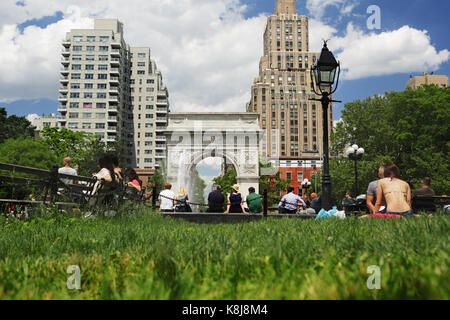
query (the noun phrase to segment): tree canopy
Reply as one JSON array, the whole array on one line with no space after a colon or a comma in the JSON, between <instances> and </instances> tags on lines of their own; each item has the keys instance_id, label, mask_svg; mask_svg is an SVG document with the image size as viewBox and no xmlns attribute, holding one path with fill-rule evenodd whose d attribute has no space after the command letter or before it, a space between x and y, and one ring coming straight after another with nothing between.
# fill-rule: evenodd
<instances>
[{"instance_id":1,"label":"tree canopy","mask_svg":"<svg viewBox=\"0 0 450 320\"><path fill-rule=\"evenodd\" d=\"M331 137L332 141L332 151L342 154L346 146L357 144L366 150L362 160L358 162L358 181L360 193L364 193L369 182L377 179L376 173L380 163L388 161L394 162L399 168L403 179L411 184L412 189L420 187L420 182L423 177L430 176L432 180L432 188L439 194L450 193L449 164L450 136L449 132L450 114L450 87L440 88L434 85L426 85L414 90L410 89L400 92L391 92L381 96L370 97L362 101L358 100L347 104L342 112L342 121L338 123ZM346 190L353 190L354 172L354 165L352 161L341 157L330 161L330 172L332 179L332 192L336 199L342 199Z\"/></svg>"},{"instance_id":2,"label":"tree canopy","mask_svg":"<svg viewBox=\"0 0 450 320\"><path fill-rule=\"evenodd\" d=\"M29 121L24 117L19 117L15 115L12 115L8 117L5 108L0 108L0 124L1 122L0 131L0 144L4 142L5 140L9 139L13 139L21 137L34 137L35 135L34 129L35 129Z\"/></svg>"}]
</instances>

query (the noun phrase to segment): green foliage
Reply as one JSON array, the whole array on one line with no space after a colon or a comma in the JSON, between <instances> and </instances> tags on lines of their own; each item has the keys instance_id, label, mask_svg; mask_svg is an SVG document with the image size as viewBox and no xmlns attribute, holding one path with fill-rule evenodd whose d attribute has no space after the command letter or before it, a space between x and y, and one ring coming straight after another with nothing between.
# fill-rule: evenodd
<instances>
[{"instance_id":1,"label":"green foliage","mask_svg":"<svg viewBox=\"0 0 450 320\"><path fill-rule=\"evenodd\" d=\"M25 222L5 222L4 216L0 219L0 299L119 299L240 300L369 299L450 299L450 243L448 239L450 220L448 216L425 217L407 220L357 219L335 220L265 219L258 222L219 225L197 224L171 219L149 212L112 218L80 219L55 213ZM66 271L71 264L81 268L81 290L68 290L66 285L69 275ZM381 275L381 290L369 290L366 285L369 275L366 269L372 265L380 266Z\"/></svg>"},{"instance_id":2,"label":"green foliage","mask_svg":"<svg viewBox=\"0 0 450 320\"><path fill-rule=\"evenodd\" d=\"M439 194L450 194L450 164L448 160L450 156L450 135L449 131L450 115L450 87L442 88L432 85L427 85L414 90L387 93L384 97L378 96L370 97L363 101L358 100L347 104L342 112L342 120L332 134L332 151L343 154L345 146L356 143L366 150L363 160L358 162L358 178L359 192L364 193L370 181L377 180L377 168L381 162L391 161L397 164L402 174L402 178L411 184L412 189L420 187L420 182L423 177L428 176L432 177L432 188ZM331 159L330 164L330 172L332 179L332 191L336 199L342 199L346 190L353 190L354 172L353 165L350 161L341 159Z\"/></svg>"},{"instance_id":3,"label":"green foliage","mask_svg":"<svg viewBox=\"0 0 450 320\"><path fill-rule=\"evenodd\" d=\"M4 142L5 140L10 139L15 139L21 137L35 137L34 128L28 120L24 117L18 117L14 115L8 117L5 108L0 108L0 124L1 122L0 131L0 144Z\"/></svg>"},{"instance_id":4,"label":"green foliage","mask_svg":"<svg viewBox=\"0 0 450 320\"><path fill-rule=\"evenodd\" d=\"M56 155L52 152L48 146L44 144L41 140L37 140L32 138L26 138L23 137L15 139L8 139L1 144L0 145L0 162L13 164L41 169L50 170L53 164L58 162ZM22 199L26 196L24 190L10 189L0 189L0 198L4 199L7 198ZM0 174L11 176L11 175L15 176L30 177L35 178L37 177L24 174L14 174L10 171L5 171Z\"/></svg>"},{"instance_id":5,"label":"green foliage","mask_svg":"<svg viewBox=\"0 0 450 320\"><path fill-rule=\"evenodd\" d=\"M78 165L78 174L88 176L97 171L97 162L99 157L106 153L110 153L119 157L119 166L125 167L125 149L123 145L120 141L117 141L113 144L108 146L103 142L96 135L79 131L73 131L65 128L45 127L41 133L44 138L44 142L56 155L60 159L69 156L72 158L72 166Z\"/></svg>"},{"instance_id":6,"label":"green foliage","mask_svg":"<svg viewBox=\"0 0 450 320\"><path fill-rule=\"evenodd\" d=\"M225 194L231 193L232 189L231 189L233 185L237 183L237 179L236 178L237 174L236 169L232 165L223 176L220 176L213 179L213 180L215 184L220 186L221 188L222 193Z\"/></svg>"},{"instance_id":7,"label":"green foliage","mask_svg":"<svg viewBox=\"0 0 450 320\"><path fill-rule=\"evenodd\" d=\"M57 163L58 159L54 152L41 140L37 140L32 138L20 138L16 139L9 139L0 144L0 162L13 164L37 168L50 170L53 164Z\"/></svg>"}]
</instances>

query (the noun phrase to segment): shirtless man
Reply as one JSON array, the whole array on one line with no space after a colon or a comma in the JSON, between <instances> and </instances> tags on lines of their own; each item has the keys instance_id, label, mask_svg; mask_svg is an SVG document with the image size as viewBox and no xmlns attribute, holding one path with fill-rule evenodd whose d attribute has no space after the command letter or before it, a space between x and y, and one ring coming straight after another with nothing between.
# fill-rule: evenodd
<instances>
[{"instance_id":1,"label":"shirtless man","mask_svg":"<svg viewBox=\"0 0 450 320\"><path fill-rule=\"evenodd\" d=\"M377 188L377 192L375 208L375 212L379 212L381 206L383 195L387 205L387 213L390 214L400 215L405 217L410 216L414 216L411 209L411 191L409 185L404 181L400 179L400 172L397 166L392 163L387 163L384 168L384 179L379 180Z\"/></svg>"}]
</instances>

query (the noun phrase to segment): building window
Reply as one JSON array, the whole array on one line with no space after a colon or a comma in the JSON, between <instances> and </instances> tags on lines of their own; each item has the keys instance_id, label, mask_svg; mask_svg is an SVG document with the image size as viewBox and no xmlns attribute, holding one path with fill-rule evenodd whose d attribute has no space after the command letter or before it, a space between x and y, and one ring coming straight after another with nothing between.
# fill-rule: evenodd
<instances>
[{"instance_id":1,"label":"building window","mask_svg":"<svg viewBox=\"0 0 450 320\"><path fill-rule=\"evenodd\" d=\"M107 74L98 74L98 79L107 79Z\"/></svg>"},{"instance_id":2,"label":"building window","mask_svg":"<svg viewBox=\"0 0 450 320\"><path fill-rule=\"evenodd\" d=\"M72 83L70 87L72 88L70 89L80 89L80 83Z\"/></svg>"},{"instance_id":3,"label":"building window","mask_svg":"<svg viewBox=\"0 0 450 320\"><path fill-rule=\"evenodd\" d=\"M87 46L86 49L86 51L92 52L95 51L95 46Z\"/></svg>"},{"instance_id":4,"label":"building window","mask_svg":"<svg viewBox=\"0 0 450 320\"><path fill-rule=\"evenodd\" d=\"M138 53L138 58L145 58L146 56L146 54L144 53Z\"/></svg>"},{"instance_id":5,"label":"building window","mask_svg":"<svg viewBox=\"0 0 450 320\"><path fill-rule=\"evenodd\" d=\"M72 92L70 94L70 98L79 98L80 97L80 93L76 93Z\"/></svg>"},{"instance_id":6,"label":"building window","mask_svg":"<svg viewBox=\"0 0 450 320\"><path fill-rule=\"evenodd\" d=\"M83 113L83 119L90 119L92 115L91 113Z\"/></svg>"},{"instance_id":7,"label":"building window","mask_svg":"<svg viewBox=\"0 0 450 320\"><path fill-rule=\"evenodd\" d=\"M78 123L68 123L68 128L71 129L77 129L78 127Z\"/></svg>"},{"instance_id":8,"label":"building window","mask_svg":"<svg viewBox=\"0 0 450 320\"><path fill-rule=\"evenodd\" d=\"M109 50L109 47L107 46L100 46L99 49L99 51L103 51L104 52Z\"/></svg>"},{"instance_id":9,"label":"building window","mask_svg":"<svg viewBox=\"0 0 450 320\"><path fill-rule=\"evenodd\" d=\"M107 89L107 84L103 84L99 83L98 85L97 83L97 88L100 89Z\"/></svg>"},{"instance_id":10,"label":"building window","mask_svg":"<svg viewBox=\"0 0 450 320\"><path fill-rule=\"evenodd\" d=\"M72 60L74 61L78 61L82 60L82 56L80 55L72 55Z\"/></svg>"},{"instance_id":11,"label":"building window","mask_svg":"<svg viewBox=\"0 0 450 320\"><path fill-rule=\"evenodd\" d=\"M100 36L100 42L108 42L109 40L109 36Z\"/></svg>"},{"instance_id":12,"label":"building window","mask_svg":"<svg viewBox=\"0 0 450 320\"><path fill-rule=\"evenodd\" d=\"M84 102L83 104L83 108L92 108L92 102Z\"/></svg>"},{"instance_id":13,"label":"building window","mask_svg":"<svg viewBox=\"0 0 450 320\"><path fill-rule=\"evenodd\" d=\"M94 79L94 75L92 74L85 74L85 79Z\"/></svg>"},{"instance_id":14,"label":"building window","mask_svg":"<svg viewBox=\"0 0 450 320\"><path fill-rule=\"evenodd\" d=\"M105 123L96 123L95 125L97 126L94 128L99 129L105 129Z\"/></svg>"},{"instance_id":15,"label":"building window","mask_svg":"<svg viewBox=\"0 0 450 320\"><path fill-rule=\"evenodd\" d=\"M75 42L79 42L83 41L83 37L81 36L73 36L73 41Z\"/></svg>"},{"instance_id":16,"label":"building window","mask_svg":"<svg viewBox=\"0 0 450 320\"><path fill-rule=\"evenodd\" d=\"M108 56L106 55L99 55L99 61L108 61Z\"/></svg>"},{"instance_id":17,"label":"building window","mask_svg":"<svg viewBox=\"0 0 450 320\"><path fill-rule=\"evenodd\" d=\"M89 123L82 123L82 129L91 129L91 124Z\"/></svg>"},{"instance_id":18,"label":"building window","mask_svg":"<svg viewBox=\"0 0 450 320\"><path fill-rule=\"evenodd\" d=\"M106 118L106 114L104 113L96 113L96 118L99 119L105 119Z\"/></svg>"},{"instance_id":19,"label":"building window","mask_svg":"<svg viewBox=\"0 0 450 320\"><path fill-rule=\"evenodd\" d=\"M72 70L81 70L81 65L79 64L73 64L72 66Z\"/></svg>"},{"instance_id":20,"label":"building window","mask_svg":"<svg viewBox=\"0 0 450 320\"><path fill-rule=\"evenodd\" d=\"M106 97L106 93L97 93L97 98L100 99L105 99Z\"/></svg>"},{"instance_id":21,"label":"building window","mask_svg":"<svg viewBox=\"0 0 450 320\"><path fill-rule=\"evenodd\" d=\"M84 93L84 98L92 98L93 96L94 95L90 92L88 93Z\"/></svg>"},{"instance_id":22,"label":"building window","mask_svg":"<svg viewBox=\"0 0 450 320\"><path fill-rule=\"evenodd\" d=\"M90 64L88 64L85 66L86 70L94 70L94 65Z\"/></svg>"},{"instance_id":23,"label":"building window","mask_svg":"<svg viewBox=\"0 0 450 320\"><path fill-rule=\"evenodd\" d=\"M69 113L69 117L70 119L74 119L78 118L79 114L77 113Z\"/></svg>"},{"instance_id":24,"label":"building window","mask_svg":"<svg viewBox=\"0 0 450 320\"><path fill-rule=\"evenodd\" d=\"M73 46L73 51L82 51L82 46Z\"/></svg>"},{"instance_id":25,"label":"building window","mask_svg":"<svg viewBox=\"0 0 450 320\"><path fill-rule=\"evenodd\" d=\"M138 70L137 73L139 75L144 75L145 74L145 70Z\"/></svg>"},{"instance_id":26,"label":"building window","mask_svg":"<svg viewBox=\"0 0 450 320\"><path fill-rule=\"evenodd\" d=\"M95 42L95 38L97 37L93 36L87 36L87 42Z\"/></svg>"},{"instance_id":27,"label":"building window","mask_svg":"<svg viewBox=\"0 0 450 320\"><path fill-rule=\"evenodd\" d=\"M79 108L79 103L77 102L72 102L69 104L69 108Z\"/></svg>"},{"instance_id":28,"label":"building window","mask_svg":"<svg viewBox=\"0 0 450 320\"><path fill-rule=\"evenodd\" d=\"M98 70L108 70L108 66L103 64L102 65L98 65Z\"/></svg>"},{"instance_id":29,"label":"building window","mask_svg":"<svg viewBox=\"0 0 450 320\"><path fill-rule=\"evenodd\" d=\"M102 109L106 108L106 103L96 103L96 108L101 108Z\"/></svg>"}]
</instances>

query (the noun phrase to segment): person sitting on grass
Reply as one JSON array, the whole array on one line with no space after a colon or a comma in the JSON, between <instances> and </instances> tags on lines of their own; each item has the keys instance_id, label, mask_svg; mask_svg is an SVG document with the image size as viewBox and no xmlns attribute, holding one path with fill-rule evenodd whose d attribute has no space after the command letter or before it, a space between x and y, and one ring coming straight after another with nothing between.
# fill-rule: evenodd
<instances>
[{"instance_id":1,"label":"person sitting on grass","mask_svg":"<svg viewBox=\"0 0 450 320\"><path fill-rule=\"evenodd\" d=\"M239 187L236 183L232 188L232 192L228 195L227 200L227 209L224 213L245 213L245 209L243 205L243 200L242 196L239 192Z\"/></svg>"},{"instance_id":2,"label":"person sitting on grass","mask_svg":"<svg viewBox=\"0 0 450 320\"><path fill-rule=\"evenodd\" d=\"M257 194L254 187L251 187L249 189L248 188L249 194L246 199L247 204L250 213L260 213L262 210L261 195Z\"/></svg>"},{"instance_id":3,"label":"person sitting on grass","mask_svg":"<svg viewBox=\"0 0 450 320\"><path fill-rule=\"evenodd\" d=\"M306 208L306 205L304 201L299 196L294 193L294 187L289 186L287 192L288 190L288 193L282 197L282 198L278 206L282 213L287 214L296 214L298 209L299 203L300 203L303 208Z\"/></svg>"},{"instance_id":4,"label":"person sitting on grass","mask_svg":"<svg viewBox=\"0 0 450 320\"><path fill-rule=\"evenodd\" d=\"M375 206L374 204L376 201L377 186L379 180L375 180L375 181L370 182L367 190L366 197L366 205L371 213L375 213ZM384 176L384 165L380 164L378 171L378 178L383 180ZM384 198L383 197L381 204L380 212L385 214L386 210L386 203Z\"/></svg>"}]
</instances>

